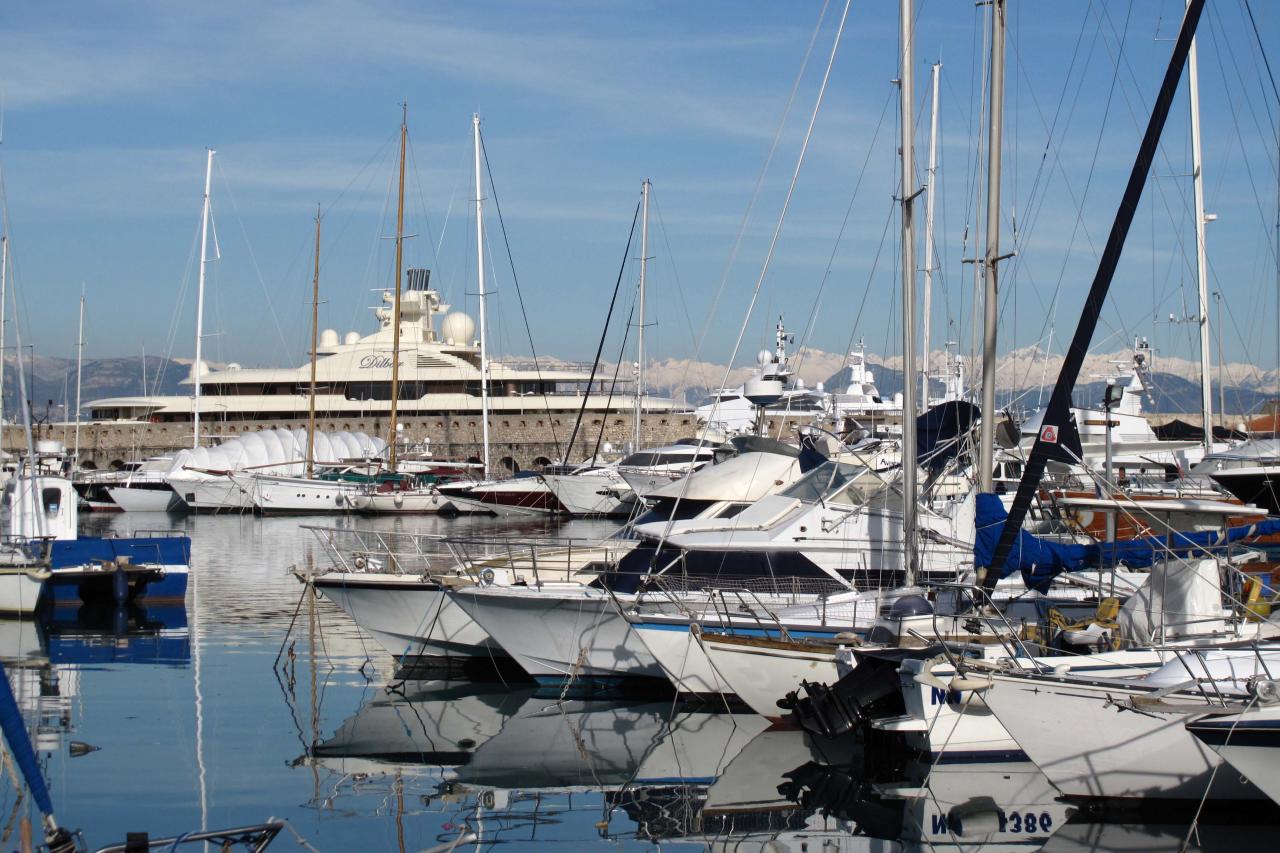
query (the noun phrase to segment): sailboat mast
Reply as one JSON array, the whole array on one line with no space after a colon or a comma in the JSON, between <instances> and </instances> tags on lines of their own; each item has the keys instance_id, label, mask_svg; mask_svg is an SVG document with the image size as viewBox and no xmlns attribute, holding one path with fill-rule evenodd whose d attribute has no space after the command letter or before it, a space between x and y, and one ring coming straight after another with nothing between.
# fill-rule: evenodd
<instances>
[{"instance_id":1,"label":"sailboat mast","mask_svg":"<svg viewBox=\"0 0 1280 853\"><path fill-rule=\"evenodd\" d=\"M8 248L8 238L6 233L0 240L0 444L2 444L4 419L3 415L4 397L4 363L6 320Z\"/></svg>"},{"instance_id":2,"label":"sailboat mast","mask_svg":"<svg viewBox=\"0 0 1280 853\"><path fill-rule=\"evenodd\" d=\"M1004 84L1005 32L1005 0L991 0L991 17L988 146L987 202L985 231L986 243L983 261L984 287L984 308L980 436L978 481L980 491L991 493L993 489L996 401L996 386L998 311L997 265L999 261L1002 129Z\"/></svg>"},{"instance_id":3,"label":"sailboat mast","mask_svg":"<svg viewBox=\"0 0 1280 853\"><path fill-rule=\"evenodd\" d=\"M388 464L393 472L397 466L398 413L399 391L399 363L400 357L403 245L404 236L403 229L405 169L407 134L407 103L402 106L402 124L400 130L400 148L396 236L395 241L395 283L393 309L393 340L389 437L388 442L389 449Z\"/></svg>"},{"instance_id":4,"label":"sailboat mast","mask_svg":"<svg viewBox=\"0 0 1280 853\"><path fill-rule=\"evenodd\" d=\"M1197 52L1196 41L1194 37L1190 45L1187 63L1188 73L1195 217L1200 354L1202 387L1201 394L1203 433L1203 443L1206 453L1212 453L1213 447L1212 382L1210 356L1209 300L1205 227L1208 220L1205 215L1200 120Z\"/></svg>"},{"instance_id":5,"label":"sailboat mast","mask_svg":"<svg viewBox=\"0 0 1280 853\"><path fill-rule=\"evenodd\" d=\"M308 436L306 459L306 477L311 478L314 473L316 410L316 387L318 340L318 310L321 222L320 206L318 204L315 222L315 242L313 274L312 325L310 370Z\"/></svg>"},{"instance_id":6,"label":"sailboat mast","mask_svg":"<svg viewBox=\"0 0 1280 853\"><path fill-rule=\"evenodd\" d=\"M929 403L929 372L931 337L931 311L934 252L934 215L937 192L936 182L940 62L935 62L931 70L931 107L929 161L926 180L927 184L925 233L925 261L923 281L921 348L923 359L921 366L922 408L927 410Z\"/></svg>"},{"instance_id":7,"label":"sailboat mast","mask_svg":"<svg viewBox=\"0 0 1280 853\"><path fill-rule=\"evenodd\" d=\"M647 178L642 181L642 217L640 271L639 276L637 346L636 387L634 437L633 451L638 452L642 442L642 427L643 399L645 391L644 375L645 363L644 336L645 332L647 263L649 258L648 249L648 229L650 182Z\"/></svg>"},{"instance_id":8,"label":"sailboat mast","mask_svg":"<svg viewBox=\"0 0 1280 853\"><path fill-rule=\"evenodd\" d=\"M489 413L489 365L487 357L487 329L484 242L483 205L484 198L482 191L480 122L478 114L473 114L473 139L475 171L477 259L479 314L483 453L482 460L484 477L488 477L490 468Z\"/></svg>"},{"instance_id":9,"label":"sailboat mast","mask_svg":"<svg viewBox=\"0 0 1280 853\"><path fill-rule=\"evenodd\" d=\"M198 448L200 443L200 418L202 362L203 320L207 255L208 225L210 214L210 196L212 167L215 150L210 148L207 152L207 163L202 212L201 239L201 251L198 275L195 356L193 368L194 393L193 408L193 448Z\"/></svg>"},{"instance_id":10,"label":"sailboat mast","mask_svg":"<svg viewBox=\"0 0 1280 853\"><path fill-rule=\"evenodd\" d=\"M900 94L901 143L901 209L903 360L904 387L901 430L904 572L904 581L908 586L915 582L917 501L916 496L916 424L917 408L912 379L916 374L916 353L915 332L916 316L915 279L917 262L914 248L913 211L915 197L913 151L914 134L913 119L913 0L900 0L901 53Z\"/></svg>"},{"instance_id":11,"label":"sailboat mast","mask_svg":"<svg viewBox=\"0 0 1280 853\"><path fill-rule=\"evenodd\" d=\"M82 369L84 340L84 318L85 300L84 287L82 283L82 293L80 297L77 346L76 391L75 398L76 402L74 436L74 454L75 463L78 467L80 444Z\"/></svg>"}]
</instances>

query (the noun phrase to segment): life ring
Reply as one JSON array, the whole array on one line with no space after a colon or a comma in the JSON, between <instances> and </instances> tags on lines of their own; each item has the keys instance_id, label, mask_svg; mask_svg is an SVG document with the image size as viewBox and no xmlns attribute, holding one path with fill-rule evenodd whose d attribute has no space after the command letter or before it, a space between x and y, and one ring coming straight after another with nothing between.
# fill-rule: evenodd
<instances>
[{"instance_id":1,"label":"life ring","mask_svg":"<svg viewBox=\"0 0 1280 853\"><path fill-rule=\"evenodd\" d=\"M353 565L358 570L363 570L367 564L366 558L362 555L358 555L354 557Z\"/></svg>"}]
</instances>

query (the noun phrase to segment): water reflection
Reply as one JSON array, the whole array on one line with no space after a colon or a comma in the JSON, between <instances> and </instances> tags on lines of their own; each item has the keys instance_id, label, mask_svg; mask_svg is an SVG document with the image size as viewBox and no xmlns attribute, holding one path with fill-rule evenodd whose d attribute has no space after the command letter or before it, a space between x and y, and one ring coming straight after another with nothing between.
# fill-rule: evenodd
<instances>
[{"instance_id":1,"label":"water reflection","mask_svg":"<svg viewBox=\"0 0 1280 853\"><path fill-rule=\"evenodd\" d=\"M1076 850L1166 850L1180 847L1189 822L1143 825L1138 817L1101 819L1063 802L1036 767L1026 763L930 766L893 741L852 737L824 742L723 705L690 706L665 696L609 697L548 692L521 680L471 680L419 673L409 680L397 680L392 661L341 612L321 599L311 612L287 568L324 559L306 523L445 533L548 532L541 523L512 524L483 518L374 520L201 517L163 520L193 536L193 582L185 607L61 612L38 621L0 622L0 652L65 818L94 839L116 838L141 827L158 834L283 817L316 849L424 849L465 839L470 849L582 847L592 843L721 851ZM1273 827L1203 825L1192 841L1202 849L1254 850L1272 837ZM128 532L138 520L117 516L86 519L96 532ZM13 846L3 827L16 800L12 790L0 794L0 845ZM568 526L562 533L601 536L616 525L598 522Z\"/></svg>"}]
</instances>

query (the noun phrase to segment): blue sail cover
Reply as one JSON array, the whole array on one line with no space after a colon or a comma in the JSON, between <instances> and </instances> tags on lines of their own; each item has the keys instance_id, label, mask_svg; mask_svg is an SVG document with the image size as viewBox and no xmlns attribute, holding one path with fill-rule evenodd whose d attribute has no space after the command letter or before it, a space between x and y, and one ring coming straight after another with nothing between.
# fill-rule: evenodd
<instances>
[{"instance_id":1,"label":"blue sail cover","mask_svg":"<svg viewBox=\"0 0 1280 853\"><path fill-rule=\"evenodd\" d=\"M1062 543L1038 537L1026 530L1019 530L1000 575L1002 579L1020 571L1027 588L1043 591L1057 574L1119 564L1132 568L1149 568L1157 559L1168 556L1195 557L1253 537L1280 533L1280 518L1269 518L1255 523L1218 530L1195 532L1172 532L1165 536L1156 536L1106 543L1084 544ZM978 493L976 505L976 534L974 550L975 566L990 567L1007 515L1000 497L989 493Z\"/></svg>"},{"instance_id":2,"label":"blue sail cover","mask_svg":"<svg viewBox=\"0 0 1280 853\"><path fill-rule=\"evenodd\" d=\"M52 802L28 735L24 722L14 696L4 666L0 663L0 726L18 765L40 811L47 816L53 813Z\"/></svg>"}]
</instances>

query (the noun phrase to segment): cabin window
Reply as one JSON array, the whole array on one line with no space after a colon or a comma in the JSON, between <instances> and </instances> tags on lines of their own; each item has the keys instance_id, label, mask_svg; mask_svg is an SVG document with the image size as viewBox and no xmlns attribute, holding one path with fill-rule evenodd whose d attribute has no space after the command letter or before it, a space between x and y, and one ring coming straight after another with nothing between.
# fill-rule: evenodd
<instances>
[{"instance_id":1,"label":"cabin window","mask_svg":"<svg viewBox=\"0 0 1280 853\"><path fill-rule=\"evenodd\" d=\"M61 504L62 494L60 489L55 487L50 487L41 489L41 502L46 514L52 514L56 515L59 511Z\"/></svg>"}]
</instances>

